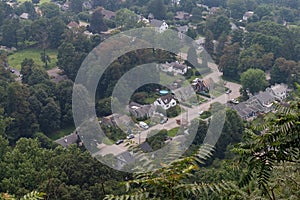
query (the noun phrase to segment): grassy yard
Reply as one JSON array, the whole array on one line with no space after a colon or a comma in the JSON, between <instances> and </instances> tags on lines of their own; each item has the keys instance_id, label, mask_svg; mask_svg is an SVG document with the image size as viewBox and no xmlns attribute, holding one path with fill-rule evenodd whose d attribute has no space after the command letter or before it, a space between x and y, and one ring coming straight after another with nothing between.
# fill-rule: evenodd
<instances>
[{"instance_id":1,"label":"grassy yard","mask_svg":"<svg viewBox=\"0 0 300 200\"><path fill-rule=\"evenodd\" d=\"M50 139L55 140L56 140L70 134L74 132L75 128L76 127L70 126L72 127L68 127L60 130L55 133L52 133L49 137Z\"/></svg>"},{"instance_id":2,"label":"grassy yard","mask_svg":"<svg viewBox=\"0 0 300 200\"><path fill-rule=\"evenodd\" d=\"M177 128L174 128L168 131L168 136L171 137L175 137L176 136L179 129L179 127L175 127Z\"/></svg>"},{"instance_id":3,"label":"grassy yard","mask_svg":"<svg viewBox=\"0 0 300 200\"><path fill-rule=\"evenodd\" d=\"M44 66L44 64L41 60L40 58L42 50L43 49L24 49L26 50L21 50L14 53L8 56L8 62L10 66L19 70L21 69L21 65L22 61L26 58L32 58L36 64L41 65L39 66ZM52 62L48 63L48 69L50 69L56 67L57 57L57 51L55 50L46 50L46 54L50 56L51 61Z\"/></svg>"}]
</instances>

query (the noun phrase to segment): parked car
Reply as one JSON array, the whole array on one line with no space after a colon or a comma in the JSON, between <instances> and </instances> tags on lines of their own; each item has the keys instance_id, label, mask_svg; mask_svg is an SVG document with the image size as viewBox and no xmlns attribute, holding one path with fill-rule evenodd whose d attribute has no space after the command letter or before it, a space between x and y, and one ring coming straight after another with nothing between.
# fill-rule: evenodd
<instances>
[{"instance_id":1,"label":"parked car","mask_svg":"<svg viewBox=\"0 0 300 200\"><path fill-rule=\"evenodd\" d=\"M129 134L127 137L127 139L133 139L135 136L133 134Z\"/></svg>"},{"instance_id":2,"label":"parked car","mask_svg":"<svg viewBox=\"0 0 300 200\"><path fill-rule=\"evenodd\" d=\"M123 140L119 140L114 144L118 145L124 142Z\"/></svg>"},{"instance_id":3,"label":"parked car","mask_svg":"<svg viewBox=\"0 0 300 200\"><path fill-rule=\"evenodd\" d=\"M139 126L144 129L148 129L150 127L144 122L139 122Z\"/></svg>"},{"instance_id":4,"label":"parked car","mask_svg":"<svg viewBox=\"0 0 300 200\"><path fill-rule=\"evenodd\" d=\"M229 90L226 91L226 94L229 94L233 91L229 89Z\"/></svg>"},{"instance_id":5,"label":"parked car","mask_svg":"<svg viewBox=\"0 0 300 200\"><path fill-rule=\"evenodd\" d=\"M202 110L199 112L197 113L200 115L201 115L205 112Z\"/></svg>"},{"instance_id":6,"label":"parked car","mask_svg":"<svg viewBox=\"0 0 300 200\"><path fill-rule=\"evenodd\" d=\"M235 99L231 99L230 102L234 104L238 104L239 102L239 101Z\"/></svg>"},{"instance_id":7,"label":"parked car","mask_svg":"<svg viewBox=\"0 0 300 200\"><path fill-rule=\"evenodd\" d=\"M167 122L168 120L168 118L165 118L161 120L160 123L161 124L163 124Z\"/></svg>"}]
</instances>

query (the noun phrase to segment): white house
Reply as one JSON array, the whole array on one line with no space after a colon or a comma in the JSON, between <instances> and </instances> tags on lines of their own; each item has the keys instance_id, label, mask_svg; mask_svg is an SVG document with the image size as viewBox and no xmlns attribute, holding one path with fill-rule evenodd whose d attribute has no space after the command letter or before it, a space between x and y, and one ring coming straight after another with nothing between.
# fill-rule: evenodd
<instances>
[{"instance_id":1,"label":"white house","mask_svg":"<svg viewBox=\"0 0 300 200\"><path fill-rule=\"evenodd\" d=\"M161 33L167 30L169 26L168 25L163 19L163 21L154 19L151 19L150 22L150 26L155 28L156 31L160 33Z\"/></svg>"},{"instance_id":2,"label":"white house","mask_svg":"<svg viewBox=\"0 0 300 200\"><path fill-rule=\"evenodd\" d=\"M158 65L162 71L167 72L172 72L176 74L180 74L183 75L187 72L188 68L188 66L181 64L177 61L176 62L172 62L170 63L166 62L165 64Z\"/></svg>"},{"instance_id":3,"label":"white house","mask_svg":"<svg viewBox=\"0 0 300 200\"><path fill-rule=\"evenodd\" d=\"M249 18L253 16L254 12L252 11L248 11L244 13L243 17L243 21L247 21Z\"/></svg>"},{"instance_id":4,"label":"white house","mask_svg":"<svg viewBox=\"0 0 300 200\"><path fill-rule=\"evenodd\" d=\"M165 110L166 110L177 105L177 103L175 99L174 99L172 95L164 95L166 96L162 96L156 100L153 104L156 106L160 106Z\"/></svg>"},{"instance_id":5,"label":"white house","mask_svg":"<svg viewBox=\"0 0 300 200\"><path fill-rule=\"evenodd\" d=\"M281 101L285 99L286 99L287 95L288 87L286 84L276 84L272 86L271 87L266 89L266 91L267 91L273 95L274 95L277 100Z\"/></svg>"}]
</instances>

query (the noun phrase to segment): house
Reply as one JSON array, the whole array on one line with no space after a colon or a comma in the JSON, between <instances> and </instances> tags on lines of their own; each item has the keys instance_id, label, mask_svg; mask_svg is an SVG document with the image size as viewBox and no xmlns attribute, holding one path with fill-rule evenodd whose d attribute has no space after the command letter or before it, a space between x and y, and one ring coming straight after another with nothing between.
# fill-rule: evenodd
<instances>
[{"instance_id":1,"label":"house","mask_svg":"<svg viewBox=\"0 0 300 200\"><path fill-rule=\"evenodd\" d=\"M116 156L116 161L115 166L117 169L121 169L125 167L127 165L131 164L135 162L135 158L134 157L130 152L126 151Z\"/></svg>"},{"instance_id":2,"label":"house","mask_svg":"<svg viewBox=\"0 0 300 200\"><path fill-rule=\"evenodd\" d=\"M188 20L190 18L190 14L186 12L182 11L177 11L176 13L176 17L175 15L174 19L179 21L182 20Z\"/></svg>"},{"instance_id":3,"label":"house","mask_svg":"<svg viewBox=\"0 0 300 200\"><path fill-rule=\"evenodd\" d=\"M168 25L163 19L163 21L154 19L149 20L150 22L150 26L155 28L155 31L159 32L160 33L161 33L167 30L169 26Z\"/></svg>"},{"instance_id":4,"label":"house","mask_svg":"<svg viewBox=\"0 0 300 200\"><path fill-rule=\"evenodd\" d=\"M154 15L151 13L149 13L148 18L149 22L150 21L154 19Z\"/></svg>"},{"instance_id":5,"label":"house","mask_svg":"<svg viewBox=\"0 0 300 200\"><path fill-rule=\"evenodd\" d=\"M21 20L22 19L27 19L25 20L29 19L29 14L27 13L23 13L19 16Z\"/></svg>"},{"instance_id":6,"label":"house","mask_svg":"<svg viewBox=\"0 0 300 200\"><path fill-rule=\"evenodd\" d=\"M252 118L254 118L258 115L262 113L266 113L269 112L269 108L264 107L256 97L254 96L255 97L251 98L245 102L242 102L238 104L227 104L227 106L231 108L236 111L237 111L238 115L244 120L248 120Z\"/></svg>"},{"instance_id":7,"label":"house","mask_svg":"<svg viewBox=\"0 0 300 200\"><path fill-rule=\"evenodd\" d=\"M197 92L202 93L200 92L204 92L208 93L210 88L209 83L205 80L199 79L201 78L197 78L193 80L192 83L192 88Z\"/></svg>"},{"instance_id":8,"label":"house","mask_svg":"<svg viewBox=\"0 0 300 200\"><path fill-rule=\"evenodd\" d=\"M92 8L92 2L88 1L86 1L82 3L82 8L85 10L91 10Z\"/></svg>"},{"instance_id":9,"label":"house","mask_svg":"<svg viewBox=\"0 0 300 200\"><path fill-rule=\"evenodd\" d=\"M76 133L77 132L73 133L67 136L65 136L55 141L57 143L65 147L67 147L72 144L76 144L80 139L78 134Z\"/></svg>"},{"instance_id":10,"label":"house","mask_svg":"<svg viewBox=\"0 0 300 200\"><path fill-rule=\"evenodd\" d=\"M135 117L139 119L140 118L147 118L151 117L154 112L155 109L154 109L152 105L141 105L137 103L133 102L132 101L129 105L129 110L130 114L131 114Z\"/></svg>"},{"instance_id":11,"label":"house","mask_svg":"<svg viewBox=\"0 0 300 200\"><path fill-rule=\"evenodd\" d=\"M173 96L169 94L167 95L162 96L156 100L153 104L156 106L160 106L165 110L166 110L177 105L177 103Z\"/></svg>"},{"instance_id":12,"label":"house","mask_svg":"<svg viewBox=\"0 0 300 200\"><path fill-rule=\"evenodd\" d=\"M208 6L203 4L197 3L196 5L201 8L205 8L208 12L209 8Z\"/></svg>"},{"instance_id":13,"label":"house","mask_svg":"<svg viewBox=\"0 0 300 200\"><path fill-rule=\"evenodd\" d=\"M243 21L247 21L248 19L254 15L254 12L252 11L248 11L244 13L243 17Z\"/></svg>"},{"instance_id":14,"label":"house","mask_svg":"<svg viewBox=\"0 0 300 200\"><path fill-rule=\"evenodd\" d=\"M180 1L182 0L171 0L171 5L174 6L179 6L180 5Z\"/></svg>"},{"instance_id":15,"label":"house","mask_svg":"<svg viewBox=\"0 0 300 200\"><path fill-rule=\"evenodd\" d=\"M175 62L170 63L171 68L172 66L173 72L175 72L177 74L181 74L183 75L187 72L188 68L186 65L181 64L177 61Z\"/></svg>"},{"instance_id":16,"label":"house","mask_svg":"<svg viewBox=\"0 0 300 200\"><path fill-rule=\"evenodd\" d=\"M68 10L69 8L70 1L69 3L68 1L62 5L61 9L64 11Z\"/></svg>"},{"instance_id":17,"label":"house","mask_svg":"<svg viewBox=\"0 0 300 200\"><path fill-rule=\"evenodd\" d=\"M73 21L72 21L66 26L70 29L75 29L79 27L79 24L77 22Z\"/></svg>"},{"instance_id":18,"label":"house","mask_svg":"<svg viewBox=\"0 0 300 200\"><path fill-rule=\"evenodd\" d=\"M219 7L213 7L209 9L209 15L213 15L217 13L220 9Z\"/></svg>"},{"instance_id":19,"label":"house","mask_svg":"<svg viewBox=\"0 0 300 200\"><path fill-rule=\"evenodd\" d=\"M152 152L153 150L151 146L150 146L148 142L144 142L139 145L139 146L143 152L148 153L148 152Z\"/></svg>"},{"instance_id":20,"label":"house","mask_svg":"<svg viewBox=\"0 0 300 200\"><path fill-rule=\"evenodd\" d=\"M266 91L267 91L273 95L275 96L276 100L283 101L285 98L286 100L288 88L289 87L285 84L276 84L272 86L271 87L266 89Z\"/></svg>"},{"instance_id":21,"label":"house","mask_svg":"<svg viewBox=\"0 0 300 200\"><path fill-rule=\"evenodd\" d=\"M250 98L250 99L253 98L257 98L260 103L265 107L270 108L273 104L273 103L275 100L276 99L274 95L273 95L267 91L263 92L260 92L256 95L255 96Z\"/></svg>"},{"instance_id":22,"label":"house","mask_svg":"<svg viewBox=\"0 0 300 200\"><path fill-rule=\"evenodd\" d=\"M116 13L112 11L108 10L107 10L103 8L101 11L102 14L104 18L110 20L114 20L116 15Z\"/></svg>"},{"instance_id":23,"label":"house","mask_svg":"<svg viewBox=\"0 0 300 200\"><path fill-rule=\"evenodd\" d=\"M163 72L170 72L172 73L184 75L187 71L188 70L188 66L187 66L183 64L180 64L177 60L176 62L172 62L170 63L166 62L165 64L158 65Z\"/></svg>"},{"instance_id":24,"label":"house","mask_svg":"<svg viewBox=\"0 0 300 200\"><path fill-rule=\"evenodd\" d=\"M179 38L182 39L183 39L185 35L188 31L189 27L186 25L182 26L177 27L178 35Z\"/></svg>"},{"instance_id":25,"label":"house","mask_svg":"<svg viewBox=\"0 0 300 200\"><path fill-rule=\"evenodd\" d=\"M116 114L113 114L108 116L101 118L103 119L99 122L102 124L108 126L116 126L116 122L115 120Z\"/></svg>"}]
</instances>

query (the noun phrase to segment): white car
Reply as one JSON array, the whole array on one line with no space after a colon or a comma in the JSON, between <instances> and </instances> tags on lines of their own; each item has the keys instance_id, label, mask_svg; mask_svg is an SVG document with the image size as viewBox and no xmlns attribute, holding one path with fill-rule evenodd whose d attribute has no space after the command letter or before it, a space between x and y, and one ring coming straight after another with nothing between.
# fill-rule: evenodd
<instances>
[{"instance_id":1,"label":"white car","mask_svg":"<svg viewBox=\"0 0 300 200\"><path fill-rule=\"evenodd\" d=\"M144 122L139 122L139 126L144 129L148 129L150 127Z\"/></svg>"},{"instance_id":2,"label":"white car","mask_svg":"<svg viewBox=\"0 0 300 200\"><path fill-rule=\"evenodd\" d=\"M202 110L199 112L197 113L200 115L202 115L204 111Z\"/></svg>"},{"instance_id":3,"label":"white car","mask_svg":"<svg viewBox=\"0 0 300 200\"><path fill-rule=\"evenodd\" d=\"M239 102L239 101L235 99L231 99L230 101L235 104L238 104Z\"/></svg>"},{"instance_id":4,"label":"white car","mask_svg":"<svg viewBox=\"0 0 300 200\"><path fill-rule=\"evenodd\" d=\"M135 136L133 134L129 134L127 137L127 139L133 139Z\"/></svg>"}]
</instances>

